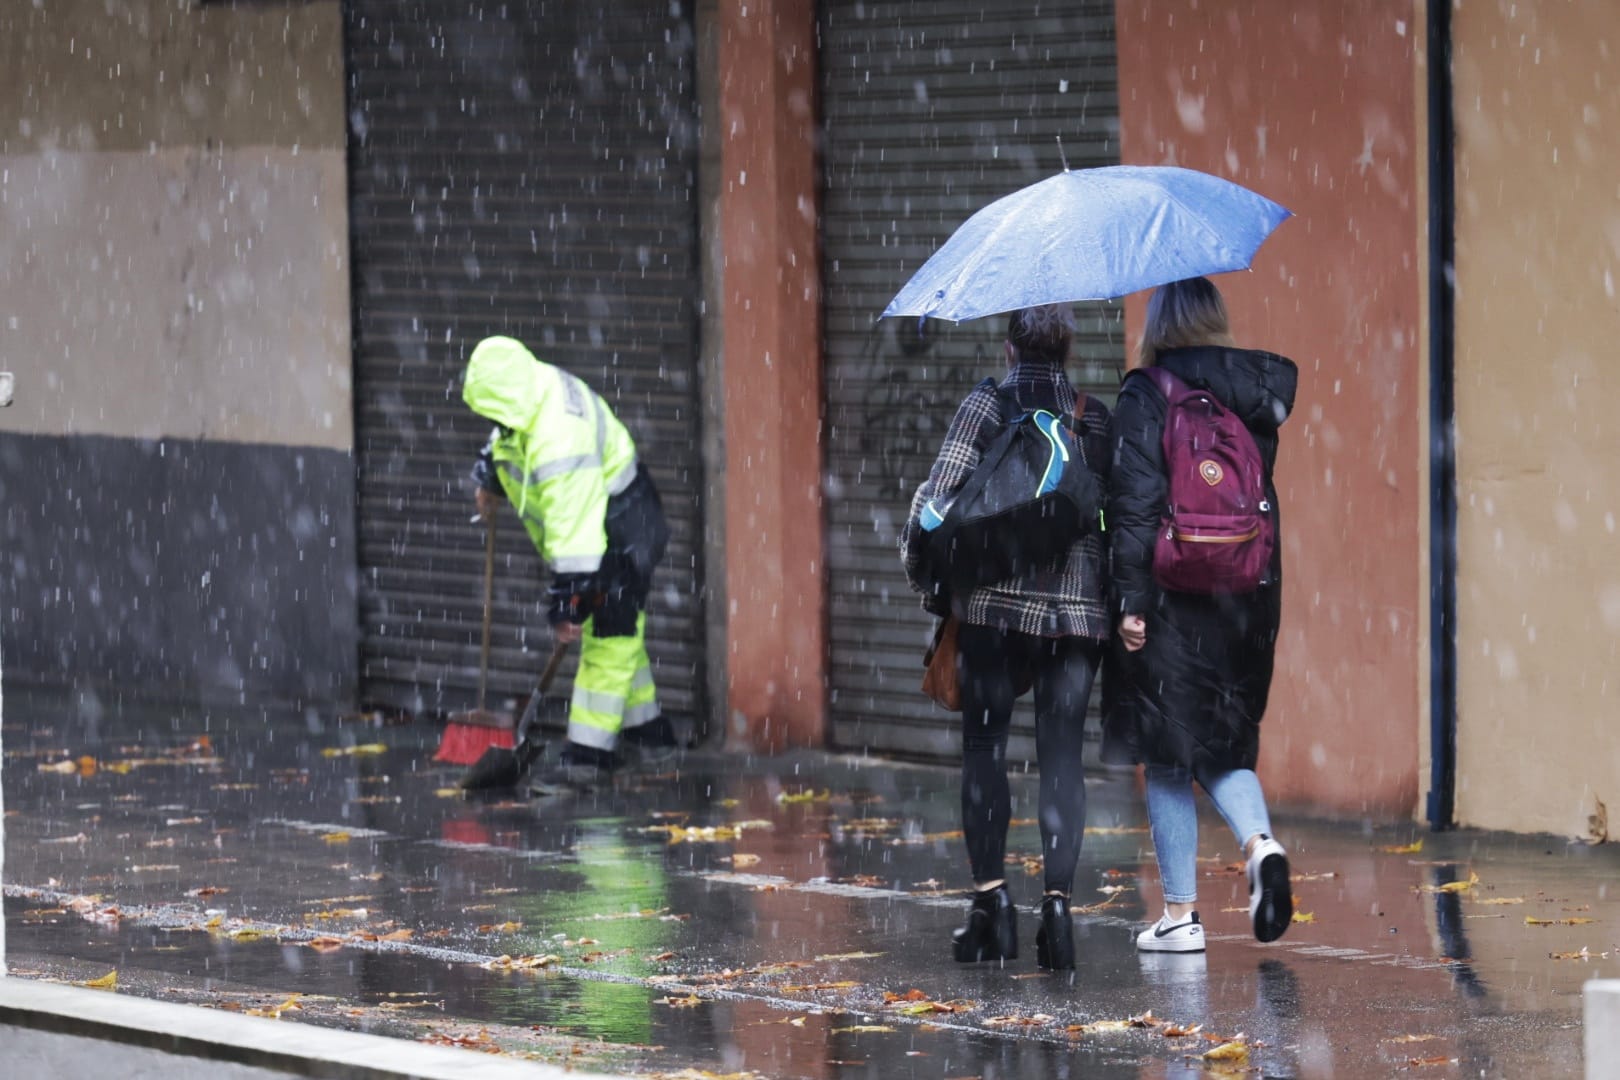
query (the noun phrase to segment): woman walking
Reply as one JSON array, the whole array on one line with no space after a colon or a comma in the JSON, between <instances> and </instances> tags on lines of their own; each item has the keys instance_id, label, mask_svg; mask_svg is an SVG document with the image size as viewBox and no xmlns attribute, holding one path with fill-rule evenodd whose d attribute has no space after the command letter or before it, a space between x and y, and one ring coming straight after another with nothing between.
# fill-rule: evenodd
<instances>
[{"instance_id":1,"label":"woman walking","mask_svg":"<svg viewBox=\"0 0 1620 1080\"><path fill-rule=\"evenodd\" d=\"M1114 454L1107 513L1112 583L1118 606L1117 643L1104 677L1104 761L1144 764L1147 803L1165 903L1164 914L1137 938L1138 950L1158 952L1198 952L1206 946L1197 909L1197 821L1192 782L1198 780L1245 851L1252 930L1261 942L1278 939L1291 921L1292 903L1286 852L1272 836L1267 807L1254 769L1272 676L1281 600L1280 543L1264 563L1257 589L1208 595L1162 587L1155 578L1155 550L1170 513L1165 434L1169 405L1159 377L1146 372L1126 378L1110 426ZM1263 470L1264 497L1257 507L1276 536L1278 502L1272 477L1280 427L1293 406L1298 369L1284 356L1234 346L1222 296L1206 278L1194 278L1162 286L1149 301L1139 367L1161 369L1176 377L1163 383L1207 392L1240 420L1254 441ZM1207 462L1193 465L1212 488L1223 478L1222 468Z\"/></svg>"},{"instance_id":2,"label":"woman walking","mask_svg":"<svg viewBox=\"0 0 1620 1080\"><path fill-rule=\"evenodd\" d=\"M953 934L953 953L958 962L1014 959L1017 954L1016 912L1005 881L1004 863L1011 802L1005 754L1012 711L1021 686L1033 685L1039 774L1039 818L1043 847L1044 885L1037 942L1037 962L1048 969L1073 969L1074 953L1069 898L1084 830L1085 796L1081 756L1085 712L1110 622L1101 583L1102 545L1097 531L1090 531L1049 564L1030 567L1012 578L947 597L934 594L922 571L923 535L918 517L927 502L959 491L973 472L986 445L1005 420L999 398L1010 394L1023 409L1045 409L1060 417L1075 416L1078 396L1064 373L1073 333L1072 312L1065 306L1055 305L1018 311L1009 317L1004 352L1009 371L999 388L981 382L960 405L929 476L916 493L900 544L908 578L930 611L958 619L958 668L963 724L962 821L975 889L966 924ZM1108 412L1100 402L1087 398L1078 413L1079 446L1086 464L1105 480Z\"/></svg>"}]
</instances>

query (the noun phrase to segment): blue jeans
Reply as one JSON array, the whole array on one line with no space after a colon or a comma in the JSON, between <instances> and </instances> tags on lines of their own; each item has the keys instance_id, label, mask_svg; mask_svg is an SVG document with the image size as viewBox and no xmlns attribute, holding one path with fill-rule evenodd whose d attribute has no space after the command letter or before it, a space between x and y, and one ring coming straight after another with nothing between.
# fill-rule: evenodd
<instances>
[{"instance_id":1,"label":"blue jeans","mask_svg":"<svg viewBox=\"0 0 1620 1080\"><path fill-rule=\"evenodd\" d=\"M1197 873L1196 865L1198 825L1192 784L1194 772L1180 766L1149 765L1145 766L1146 794L1151 830L1166 903L1189 904L1197 900ZM1271 833L1269 818L1258 778L1252 770L1241 769L1218 773L1206 773L1196 777L1242 846L1255 833Z\"/></svg>"}]
</instances>

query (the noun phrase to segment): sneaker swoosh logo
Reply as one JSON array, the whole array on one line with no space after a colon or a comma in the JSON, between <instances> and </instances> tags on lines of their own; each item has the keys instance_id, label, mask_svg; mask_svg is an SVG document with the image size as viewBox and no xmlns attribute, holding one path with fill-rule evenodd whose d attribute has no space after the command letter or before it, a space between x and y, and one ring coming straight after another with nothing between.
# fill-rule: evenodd
<instances>
[{"instance_id":1,"label":"sneaker swoosh logo","mask_svg":"<svg viewBox=\"0 0 1620 1080\"><path fill-rule=\"evenodd\" d=\"M1154 932L1154 936L1161 939L1178 929L1191 926L1200 926L1196 923L1190 921L1163 928L1155 927Z\"/></svg>"}]
</instances>

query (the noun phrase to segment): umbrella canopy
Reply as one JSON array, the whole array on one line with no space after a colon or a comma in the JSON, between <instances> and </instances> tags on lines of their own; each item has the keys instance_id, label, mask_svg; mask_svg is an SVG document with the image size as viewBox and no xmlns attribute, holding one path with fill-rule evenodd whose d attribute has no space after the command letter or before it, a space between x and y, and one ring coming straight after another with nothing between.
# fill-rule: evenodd
<instances>
[{"instance_id":1,"label":"umbrella canopy","mask_svg":"<svg viewBox=\"0 0 1620 1080\"><path fill-rule=\"evenodd\" d=\"M1247 268L1261 243L1292 212L1238 184L1195 170L1164 166L1112 166L1063 172L999 199L973 214L917 272L883 312L883 316L918 316L958 322L1039 305L1109 299L1181 279Z\"/></svg>"}]
</instances>

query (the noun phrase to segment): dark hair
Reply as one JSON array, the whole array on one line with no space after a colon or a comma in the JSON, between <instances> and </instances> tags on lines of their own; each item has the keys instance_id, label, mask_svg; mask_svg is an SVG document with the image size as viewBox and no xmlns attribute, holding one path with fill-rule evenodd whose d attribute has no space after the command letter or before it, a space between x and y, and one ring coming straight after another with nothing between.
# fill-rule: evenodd
<instances>
[{"instance_id":1,"label":"dark hair","mask_svg":"<svg viewBox=\"0 0 1620 1080\"><path fill-rule=\"evenodd\" d=\"M1005 339L1018 351L1020 361L1038 361L1060 366L1067 362L1074 328L1073 310L1067 305L1053 304L1022 309L1009 315Z\"/></svg>"},{"instance_id":2,"label":"dark hair","mask_svg":"<svg viewBox=\"0 0 1620 1080\"><path fill-rule=\"evenodd\" d=\"M1155 290L1148 302L1143 336L1138 353L1140 366L1153 366L1161 352L1173 348L1203 345L1233 345L1227 311L1220 293L1206 277L1196 277L1166 284Z\"/></svg>"}]
</instances>

